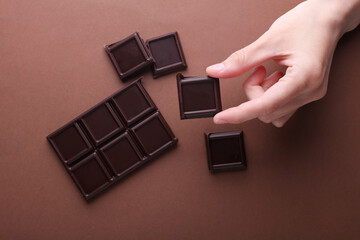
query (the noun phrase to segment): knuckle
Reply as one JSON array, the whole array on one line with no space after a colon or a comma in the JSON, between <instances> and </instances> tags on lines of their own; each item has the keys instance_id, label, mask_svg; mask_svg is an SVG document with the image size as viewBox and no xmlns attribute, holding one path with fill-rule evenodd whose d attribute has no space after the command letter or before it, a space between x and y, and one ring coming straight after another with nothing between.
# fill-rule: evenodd
<instances>
[{"instance_id":1,"label":"knuckle","mask_svg":"<svg viewBox=\"0 0 360 240\"><path fill-rule=\"evenodd\" d=\"M325 87L321 87L319 88L314 92L313 96L313 100L316 101L322 99L324 97L325 97L327 90L327 88Z\"/></svg>"},{"instance_id":2,"label":"knuckle","mask_svg":"<svg viewBox=\"0 0 360 240\"><path fill-rule=\"evenodd\" d=\"M269 104L264 105L263 111L263 115L261 116L270 116L274 111L275 113L276 107L276 105L272 103L267 103Z\"/></svg>"},{"instance_id":3,"label":"knuckle","mask_svg":"<svg viewBox=\"0 0 360 240\"><path fill-rule=\"evenodd\" d=\"M246 79L242 84L242 88L245 90L247 88L247 84L248 86Z\"/></svg>"},{"instance_id":4,"label":"knuckle","mask_svg":"<svg viewBox=\"0 0 360 240\"><path fill-rule=\"evenodd\" d=\"M303 68L306 73L304 85L306 91L312 91L321 88L323 84L325 74L322 68L322 64L321 63L317 63L314 61Z\"/></svg>"},{"instance_id":5,"label":"knuckle","mask_svg":"<svg viewBox=\"0 0 360 240\"><path fill-rule=\"evenodd\" d=\"M274 120L272 123L275 127L280 128L284 126L285 122L280 120Z\"/></svg>"},{"instance_id":6,"label":"knuckle","mask_svg":"<svg viewBox=\"0 0 360 240\"><path fill-rule=\"evenodd\" d=\"M305 85L306 89L309 91L311 91L321 88L322 84L323 83L321 77L320 79L318 75L314 76L312 75L311 77L306 80Z\"/></svg>"},{"instance_id":7,"label":"knuckle","mask_svg":"<svg viewBox=\"0 0 360 240\"><path fill-rule=\"evenodd\" d=\"M246 94L248 92L250 87L248 81L245 80L242 84L242 88L245 92Z\"/></svg>"},{"instance_id":8,"label":"knuckle","mask_svg":"<svg viewBox=\"0 0 360 240\"><path fill-rule=\"evenodd\" d=\"M265 123L271 123L272 121L271 117L268 115L262 115L258 117L259 120Z\"/></svg>"},{"instance_id":9,"label":"knuckle","mask_svg":"<svg viewBox=\"0 0 360 240\"><path fill-rule=\"evenodd\" d=\"M230 58L234 61L234 63L238 65L242 65L245 61L246 63L246 51L244 49L240 49L242 50L239 50L231 54Z\"/></svg>"},{"instance_id":10,"label":"knuckle","mask_svg":"<svg viewBox=\"0 0 360 240\"><path fill-rule=\"evenodd\" d=\"M263 105L262 113L260 114L258 118L263 122L265 123L269 123L273 122L274 118L273 115L277 108L277 104L276 104L272 102L268 102Z\"/></svg>"}]
</instances>

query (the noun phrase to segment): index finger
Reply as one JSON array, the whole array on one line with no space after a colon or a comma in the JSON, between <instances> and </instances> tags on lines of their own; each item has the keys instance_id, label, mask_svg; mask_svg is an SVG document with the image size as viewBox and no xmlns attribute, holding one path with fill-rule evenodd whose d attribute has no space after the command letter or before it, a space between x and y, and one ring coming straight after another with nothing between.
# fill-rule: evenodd
<instances>
[{"instance_id":1,"label":"index finger","mask_svg":"<svg viewBox=\"0 0 360 240\"><path fill-rule=\"evenodd\" d=\"M267 40L265 35L263 35L254 42L243 48L231 54L227 59L220 63L210 66L206 69L207 75L218 78L229 78L237 76L249 70L254 67L259 65L267 60L271 59L274 55L273 48L269 46L268 40Z\"/></svg>"},{"instance_id":2,"label":"index finger","mask_svg":"<svg viewBox=\"0 0 360 240\"><path fill-rule=\"evenodd\" d=\"M297 96L299 88L296 84L285 76L281 79L261 96L243 103L238 106L227 109L221 112L214 116L214 123L218 124L229 123L235 123L239 124L249 120L270 114Z\"/></svg>"}]
</instances>

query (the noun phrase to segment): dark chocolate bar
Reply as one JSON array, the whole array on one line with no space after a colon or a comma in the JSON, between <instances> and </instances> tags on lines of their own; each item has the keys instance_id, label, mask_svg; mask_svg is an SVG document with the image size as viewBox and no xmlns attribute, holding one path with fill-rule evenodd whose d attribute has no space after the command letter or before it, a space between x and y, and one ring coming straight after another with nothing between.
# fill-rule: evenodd
<instances>
[{"instance_id":1,"label":"dark chocolate bar","mask_svg":"<svg viewBox=\"0 0 360 240\"><path fill-rule=\"evenodd\" d=\"M180 42L177 32L173 32L164 35L147 40L146 44L150 51L155 61L152 67L153 73L153 77L156 78L174 72L182 70L186 68L186 63L185 59Z\"/></svg>"},{"instance_id":2,"label":"dark chocolate bar","mask_svg":"<svg viewBox=\"0 0 360 240\"><path fill-rule=\"evenodd\" d=\"M207 150L208 165L210 172L215 173L225 171L237 170L246 169L246 160L244 144L243 135L243 131L235 131L231 132L205 133L205 138Z\"/></svg>"},{"instance_id":3,"label":"dark chocolate bar","mask_svg":"<svg viewBox=\"0 0 360 240\"><path fill-rule=\"evenodd\" d=\"M180 72L177 76L178 95L179 99L180 115L181 119L200 118L211 117L222 110L220 93L219 84L219 79L207 76L195 77L184 77Z\"/></svg>"},{"instance_id":4,"label":"dark chocolate bar","mask_svg":"<svg viewBox=\"0 0 360 240\"><path fill-rule=\"evenodd\" d=\"M137 32L120 41L109 45L105 45L105 50L109 56L121 80L126 80L127 78L140 73L146 68L152 64L153 64L153 58L145 46L144 42L141 38Z\"/></svg>"},{"instance_id":5,"label":"dark chocolate bar","mask_svg":"<svg viewBox=\"0 0 360 240\"><path fill-rule=\"evenodd\" d=\"M47 139L71 176L85 198L89 200L113 184L156 157L169 148L176 145L177 139L161 114L142 85L140 79L107 98L69 123L48 136Z\"/></svg>"}]
</instances>

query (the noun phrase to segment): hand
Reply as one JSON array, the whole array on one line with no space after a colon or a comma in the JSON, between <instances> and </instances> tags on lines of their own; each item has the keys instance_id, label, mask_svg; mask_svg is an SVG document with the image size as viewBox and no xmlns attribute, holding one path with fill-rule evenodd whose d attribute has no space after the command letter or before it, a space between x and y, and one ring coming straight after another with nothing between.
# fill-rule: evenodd
<instances>
[{"instance_id":1,"label":"hand","mask_svg":"<svg viewBox=\"0 0 360 240\"><path fill-rule=\"evenodd\" d=\"M258 40L246 47L234 53L223 62L206 68L207 74L213 77L228 78L240 75L254 67L254 71L243 84L243 89L249 101L223 111L214 116L214 122L218 124L227 123L241 123L256 118L266 123L271 123L278 127L283 126L295 112L298 108L310 102L318 100L325 96L327 88L330 68L334 51L337 43L342 34L350 28L341 17L339 8L343 1L322 1L310 0L300 4L276 20L269 29ZM260 64L271 59L279 64L287 67L286 73L275 72L266 78L266 69ZM350 0L356 2L358 8L359 0Z\"/></svg>"}]
</instances>

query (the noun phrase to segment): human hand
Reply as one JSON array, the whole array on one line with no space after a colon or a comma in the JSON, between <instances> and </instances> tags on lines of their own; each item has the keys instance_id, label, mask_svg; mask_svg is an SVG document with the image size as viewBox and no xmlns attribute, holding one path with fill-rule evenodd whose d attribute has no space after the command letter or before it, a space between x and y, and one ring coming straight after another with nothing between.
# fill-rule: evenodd
<instances>
[{"instance_id":1,"label":"human hand","mask_svg":"<svg viewBox=\"0 0 360 240\"><path fill-rule=\"evenodd\" d=\"M214 122L219 124L226 123L241 123L256 118L266 123L271 123L278 127L283 126L298 108L310 102L318 100L325 96L327 88L330 68L333 55L337 42L344 32L351 30L358 24L357 19L353 25L344 20L351 10L345 9L343 1L335 0L328 1L310 0L300 4L276 20L269 29L258 40L244 48L230 55L224 62L210 66L206 70L208 75L219 78L228 78L238 76L256 66L254 71L243 84L243 89L249 101L223 111L214 116ZM286 73L275 72L266 78L266 69L260 64L271 59L279 64L287 67ZM352 0L356 6L356 10L359 14L359 0Z\"/></svg>"}]
</instances>

